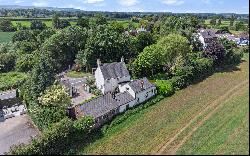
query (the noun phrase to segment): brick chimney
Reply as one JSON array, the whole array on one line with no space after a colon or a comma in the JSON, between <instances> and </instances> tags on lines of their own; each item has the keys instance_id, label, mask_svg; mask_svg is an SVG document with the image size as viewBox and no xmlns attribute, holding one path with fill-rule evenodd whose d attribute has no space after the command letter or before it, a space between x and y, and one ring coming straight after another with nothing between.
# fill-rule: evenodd
<instances>
[{"instance_id":1,"label":"brick chimney","mask_svg":"<svg viewBox=\"0 0 250 156\"><path fill-rule=\"evenodd\" d=\"M144 87L144 82L145 81L141 80L141 88L143 91Z\"/></svg>"},{"instance_id":2,"label":"brick chimney","mask_svg":"<svg viewBox=\"0 0 250 156\"><path fill-rule=\"evenodd\" d=\"M124 57L122 55L121 59L121 62L124 62Z\"/></svg>"},{"instance_id":3,"label":"brick chimney","mask_svg":"<svg viewBox=\"0 0 250 156\"><path fill-rule=\"evenodd\" d=\"M97 66L100 67L101 66L101 62L100 59L97 59Z\"/></svg>"}]
</instances>

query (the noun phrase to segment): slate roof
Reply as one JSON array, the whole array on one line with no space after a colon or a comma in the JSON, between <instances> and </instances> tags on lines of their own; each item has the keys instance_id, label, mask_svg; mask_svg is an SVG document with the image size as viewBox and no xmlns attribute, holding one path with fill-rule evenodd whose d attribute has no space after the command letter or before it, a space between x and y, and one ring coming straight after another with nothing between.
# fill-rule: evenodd
<instances>
[{"instance_id":1,"label":"slate roof","mask_svg":"<svg viewBox=\"0 0 250 156\"><path fill-rule=\"evenodd\" d=\"M134 80L129 83L129 85L132 89L133 90L137 93L149 88L154 87L155 87L155 85L149 82L147 78L141 78L143 79ZM143 89L142 86L142 81L143 83Z\"/></svg>"},{"instance_id":2,"label":"slate roof","mask_svg":"<svg viewBox=\"0 0 250 156\"><path fill-rule=\"evenodd\" d=\"M91 117L97 118L107 113L112 110L117 109L115 108L119 107L119 106L115 99L113 99L111 94L106 94L102 96L92 100L88 102L83 104L80 106L80 110L83 111L84 115L93 116Z\"/></svg>"},{"instance_id":3,"label":"slate roof","mask_svg":"<svg viewBox=\"0 0 250 156\"><path fill-rule=\"evenodd\" d=\"M113 78L115 79L119 77L122 78L120 77L130 76L130 75L126 67L124 62L115 62L111 63L104 63L100 68L102 73L105 80Z\"/></svg>"},{"instance_id":4,"label":"slate roof","mask_svg":"<svg viewBox=\"0 0 250 156\"><path fill-rule=\"evenodd\" d=\"M0 100L4 100L16 98L16 90L11 90L13 91L1 92L0 95Z\"/></svg>"},{"instance_id":5,"label":"slate roof","mask_svg":"<svg viewBox=\"0 0 250 156\"><path fill-rule=\"evenodd\" d=\"M131 94L126 91L126 92L116 94L116 97L115 98L118 103L119 106L121 106L130 102L134 100L134 98Z\"/></svg>"},{"instance_id":6,"label":"slate roof","mask_svg":"<svg viewBox=\"0 0 250 156\"><path fill-rule=\"evenodd\" d=\"M93 116L91 117L97 118L106 114L112 110L114 110L123 105L135 99L127 92L123 92L125 93L119 93L115 95L115 100L110 93L97 98L90 101L81 105L80 108L80 110L85 114L83 115Z\"/></svg>"},{"instance_id":7,"label":"slate roof","mask_svg":"<svg viewBox=\"0 0 250 156\"><path fill-rule=\"evenodd\" d=\"M209 29L206 29L200 32L200 34L201 34L203 38L215 38L216 36L215 32L214 31Z\"/></svg>"}]
</instances>

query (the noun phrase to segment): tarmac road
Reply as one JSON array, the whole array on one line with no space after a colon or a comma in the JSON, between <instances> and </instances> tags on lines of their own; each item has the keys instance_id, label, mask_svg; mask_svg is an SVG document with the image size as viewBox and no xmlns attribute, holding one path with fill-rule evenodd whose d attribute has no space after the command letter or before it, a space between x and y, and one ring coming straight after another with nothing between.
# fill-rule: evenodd
<instances>
[{"instance_id":1,"label":"tarmac road","mask_svg":"<svg viewBox=\"0 0 250 156\"><path fill-rule=\"evenodd\" d=\"M34 137L39 134L38 130L35 129L29 122L28 116L26 115L27 114L23 115L11 118L6 120L2 122L0 122L0 155L2 155L5 153L3 152L8 152L11 145L22 143L26 143L32 138L30 137Z\"/></svg>"}]
</instances>

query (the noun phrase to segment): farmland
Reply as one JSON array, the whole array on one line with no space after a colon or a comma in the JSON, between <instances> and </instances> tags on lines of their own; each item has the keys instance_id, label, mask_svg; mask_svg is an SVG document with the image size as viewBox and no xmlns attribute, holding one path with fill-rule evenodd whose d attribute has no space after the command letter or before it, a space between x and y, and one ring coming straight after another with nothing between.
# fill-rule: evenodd
<instances>
[{"instance_id":1,"label":"farmland","mask_svg":"<svg viewBox=\"0 0 250 156\"><path fill-rule=\"evenodd\" d=\"M80 149L75 153L80 154L163 154L172 151L179 153L186 154L190 153L195 154L204 153L208 152L210 154L217 153L224 154L243 153L248 153L247 148L249 143L247 137L243 137L247 134L247 122L244 122L248 113L247 90L249 75L249 63L248 54L240 66L227 68L218 70L218 72L199 83L195 84L177 92L174 96L169 97L150 107L130 116L123 122L108 129L106 133L97 138L94 137L89 139L96 140L87 145L77 144L75 149ZM183 138L186 139L177 150L171 143L178 143L182 142ZM194 132L192 137L187 137L196 127L198 130ZM197 147L192 151L190 147L195 146L194 143L196 141ZM221 146L216 146L216 150L208 148L215 148L213 144ZM204 146L199 152L198 146ZM200 143L196 140L200 138L203 138ZM209 112L215 109L215 113L211 114ZM219 136L219 138L213 137L210 135ZM208 119L202 123L203 118ZM224 122L225 127L220 128ZM203 133L205 128L208 133ZM225 143L220 142L221 138ZM206 126L215 126L209 128ZM242 103L238 106L235 104ZM227 112L232 112L232 114L226 113ZM220 118L220 114L224 114ZM230 100L223 102L226 99ZM234 133L243 134L238 135ZM219 122L221 119L222 123ZM166 143L171 142L170 144Z\"/></svg>"},{"instance_id":2,"label":"farmland","mask_svg":"<svg viewBox=\"0 0 250 156\"><path fill-rule=\"evenodd\" d=\"M0 32L0 43L4 42L8 42L12 40L11 39L14 34L14 32Z\"/></svg>"}]
</instances>

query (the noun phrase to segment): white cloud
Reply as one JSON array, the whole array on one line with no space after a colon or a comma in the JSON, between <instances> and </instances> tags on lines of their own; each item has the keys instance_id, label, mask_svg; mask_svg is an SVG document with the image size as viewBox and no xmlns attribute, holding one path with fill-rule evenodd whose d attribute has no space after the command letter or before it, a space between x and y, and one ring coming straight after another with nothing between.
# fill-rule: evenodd
<instances>
[{"instance_id":1,"label":"white cloud","mask_svg":"<svg viewBox=\"0 0 250 156\"><path fill-rule=\"evenodd\" d=\"M128 7L133 6L139 3L138 0L120 0L118 1L121 5L126 6Z\"/></svg>"},{"instance_id":2,"label":"white cloud","mask_svg":"<svg viewBox=\"0 0 250 156\"><path fill-rule=\"evenodd\" d=\"M43 7L48 6L48 3L46 2L33 2L32 5L38 7Z\"/></svg>"},{"instance_id":3,"label":"white cloud","mask_svg":"<svg viewBox=\"0 0 250 156\"><path fill-rule=\"evenodd\" d=\"M105 0L85 0L84 3L94 4L97 3L103 2Z\"/></svg>"},{"instance_id":4,"label":"white cloud","mask_svg":"<svg viewBox=\"0 0 250 156\"><path fill-rule=\"evenodd\" d=\"M16 4L18 4L24 2L24 0L17 0L13 2Z\"/></svg>"},{"instance_id":5,"label":"white cloud","mask_svg":"<svg viewBox=\"0 0 250 156\"><path fill-rule=\"evenodd\" d=\"M167 5L173 5L177 6L182 4L185 2L182 0L162 0L162 4L163 3Z\"/></svg>"}]
</instances>

